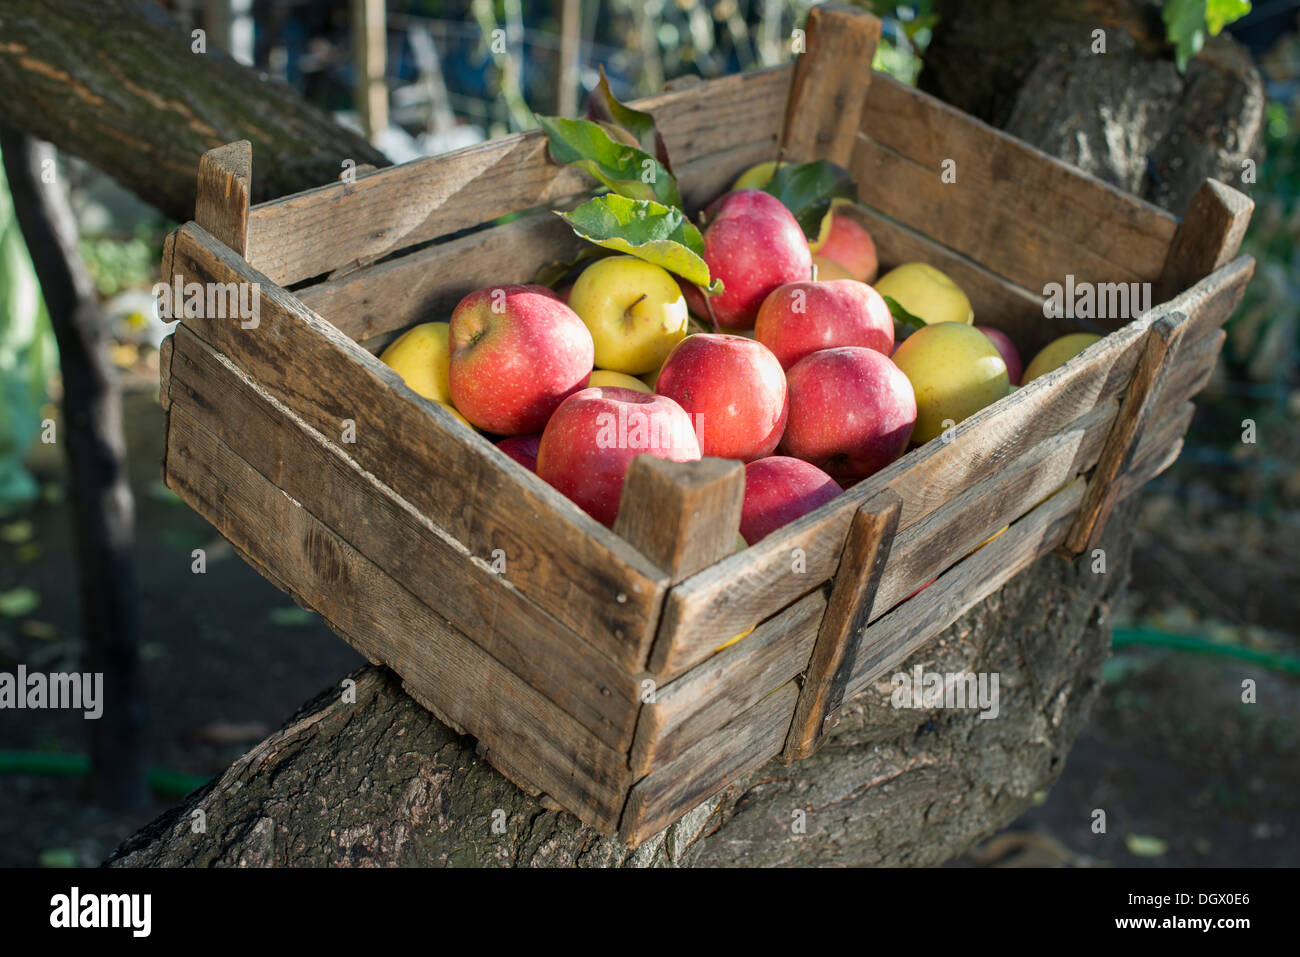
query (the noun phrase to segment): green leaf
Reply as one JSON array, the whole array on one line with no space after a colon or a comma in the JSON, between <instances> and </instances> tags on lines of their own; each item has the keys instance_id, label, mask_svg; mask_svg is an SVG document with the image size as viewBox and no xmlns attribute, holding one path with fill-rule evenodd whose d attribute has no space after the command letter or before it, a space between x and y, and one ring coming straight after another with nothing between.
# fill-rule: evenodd
<instances>
[{"instance_id":1,"label":"green leaf","mask_svg":"<svg viewBox=\"0 0 1300 957\"><path fill-rule=\"evenodd\" d=\"M11 618L16 618L24 616L35 610L40 605L41 601L39 594L30 588L20 587L0 593L0 616Z\"/></svg>"},{"instance_id":2,"label":"green leaf","mask_svg":"<svg viewBox=\"0 0 1300 957\"><path fill-rule=\"evenodd\" d=\"M822 222L834 199L856 200L857 190L848 171L824 159L814 162L779 166L771 180L763 189L781 201L795 216L808 239L818 239Z\"/></svg>"},{"instance_id":3,"label":"green leaf","mask_svg":"<svg viewBox=\"0 0 1300 957\"><path fill-rule=\"evenodd\" d=\"M1206 21L1210 35L1218 35L1225 26L1249 14L1252 7L1250 0L1208 0L1206 7Z\"/></svg>"},{"instance_id":4,"label":"green leaf","mask_svg":"<svg viewBox=\"0 0 1300 957\"><path fill-rule=\"evenodd\" d=\"M884 300L890 311L896 325L896 342L901 342L910 335L926 325L925 321L906 310L900 303L892 297L885 295Z\"/></svg>"},{"instance_id":5,"label":"green leaf","mask_svg":"<svg viewBox=\"0 0 1300 957\"><path fill-rule=\"evenodd\" d=\"M656 126L651 114L634 109L622 103L614 96L602 65L600 65L600 82L589 94L587 110L588 118L599 123L615 125L628 132L646 154L655 156L665 169L672 170L665 143Z\"/></svg>"},{"instance_id":6,"label":"green leaf","mask_svg":"<svg viewBox=\"0 0 1300 957\"><path fill-rule=\"evenodd\" d=\"M548 137L551 157L558 163L572 165L582 170L616 193L634 200L652 200L667 206L681 206L681 200L675 177L655 158L638 148L619 141L598 123L588 120L538 116L537 121Z\"/></svg>"},{"instance_id":7,"label":"green leaf","mask_svg":"<svg viewBox=\"0 0 1300 957\"><path fill-rule=\"evenodd\" d=\"M704 259L704 245L702 235L681 210L646 200L635 200L616 195L602 195L567 213L558 213L574 230L578 236L603 247L632 255L659 266L699 286L711 295L722 290L721 280L712 280Z\"/></svg>"},{"instance_id":8,"label":"green leaf","mask_svg":"<svg viewBox=\"0 0 1300 957\"><path fill-rule=\"evenodd\" d=\"M1168 0L1162 11L1162 18L1166 28L1166 35L1169 42L1174 44L1177 67L1180 73L1185 71L1188 61L1199 52L1204 44L1207 6L1207 0Z\"/></svg>"},{"instance_id":9,"label":"green leaf","mask_svg":"<svg viewBox=\"0 0 1300 957\"><path fill-rule=\"evenodd\" d=\"M1148 835L1130 834L1125 836L1125 843L1129 852L1135 856L1142 857L1161 857L1168 851L1168 843L1157 837Z\"/></svg>"}]
</instances>

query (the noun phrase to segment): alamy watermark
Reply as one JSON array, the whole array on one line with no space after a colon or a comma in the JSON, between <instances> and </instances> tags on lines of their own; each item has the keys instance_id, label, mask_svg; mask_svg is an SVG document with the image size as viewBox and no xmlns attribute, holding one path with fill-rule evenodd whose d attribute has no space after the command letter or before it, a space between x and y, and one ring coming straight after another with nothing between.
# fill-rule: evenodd
<instances>
[{"instance_id":1,"label":"alamy watermark","mask_svg":"<svg viewBox=\"0 0 1300 957\"><path fill-rule=\"evenodd\" d=\"M260 323L260 284L253 282L206 283L192 282L186 283L181 275L176 274L171 284L160 282L155 284L151 291L156 301L159 318L168 321L185 318L239 319L243 329L256 329Z\"/></svg>"},{"instance_id":2,"label":"alamy watermark","mask_svg":"<svg viewBox=\"0 0 1300 957\"><path fill-rule=\"evenodd\" d=\"M600 412L596 418L596 446L601 449L670 450L678 447L672 422L663 416L654 416L642 410L620 404L617 412ZM703 413L688 413L697 438L702 444L703 432Z\"/></svg>"},{"instance_id":3,"label":"alamy watermark","mask_svg":"<svg viewBox=\"0 0 1300 957\"><path fill-rule=\"evenodd\" d=\"M103 673L28 673L25 665L19 665L16 673L0 672L0 709L54 709L83 710L85 720L98 720L103 714Z\"/></svg>"},{"instance_id":4,"label":"alamy watermark","mask_svg":"<svg viewBox=\"0 0 1300 957\"><path fill-rule=\"evenodd\" d=\"M1152 290L1150 282L1108 283L1076 282L1074 274L1067 274L1065 283L1048 283L1043 287L1044 305L1044 317L1049 318L1113 319L1132 319L1151 308Z\"/></svg>"},{"instance_id":5,"label":"alamy watermark","mask_svg":"<svg viewBox=\"0 0 1300 957\"><path fill-rule=\"evenodd\" d=\"M917 664L911 674L904 672L895 673L891 681L891 704L896 709L979 709L981 719L993 719L999 715L999 691L1000 673L948 673L926 672Z\"/></svg>"}]
</instances>

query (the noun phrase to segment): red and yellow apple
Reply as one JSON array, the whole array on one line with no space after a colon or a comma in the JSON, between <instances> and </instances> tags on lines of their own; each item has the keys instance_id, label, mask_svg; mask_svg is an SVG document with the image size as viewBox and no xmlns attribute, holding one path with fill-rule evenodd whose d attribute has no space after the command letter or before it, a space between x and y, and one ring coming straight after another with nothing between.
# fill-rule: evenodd
<instances>
[{"instance_id":1,"label":"red and yellow apple","mask_svg":"<svg viewBox=\"0 0 1300 957\"><path fill-rule=\"evenodd\" d=\"M956 424L1008 394L1010 387L1006 365L993 342L975 327L961 322L947 322L924 326L902 342L894 354L893 361L913 385L917 413L912 441L922 444L941 434L949 424Z\"/></svg>"},{"instance_id":2,"label":"red and yellow apple","mask_svg":"<svg viewBox=\"0 0 1300 957\"><path fill-rule=\"evenodd\" d=\"M814 242L810 247L815 257L832 261L845 269L851 278L868 283L875 279L878 268L877 252L873 239L865 228L848 214L833 210L829 213L830 223L825 239Z\"/></svg>"},{"instance_id":3,"label":"red and yellow apple","mask_svg":"<svg viewBox=\"0 0 1300 957\"><path fill-rule=\"evenodd\" d=\"M537 474L601 523L611 527L617 515L623 483L633 458L645 454L677 461L697 460L702 456L690 416L670 398L620 388L596 387L582 390L565 399L551 417L542 434L537 457Z\"/></svg>"},{"instance_id":4,"label":"red and yellow apple","mask_svg":"<svg viewBox=\"0 0 1300 957\"><path fill-rule=\"evenodd\" d=\"M775 530L816 509L841 493L841 487L830 475L808 462L788 456L773 455L748 463L745 467L745 486L740 525L740 533L747 543L752 545Z\"/></svg>"},{"instance_id":5,"label":"red and yellow apple","mask_svg":"<svg viewBox=\"0 0 1300 957\"><path fill-rule=\"evenodd\" d=\"M499 435L515 435L539 432L562 400L585 386L593 367L594 347L590 332L573 310L551 295L523 285L502 285L478 290L464 297L451 315L449 380L452 403L474 426Z\"/></svg>"},{"instance_id":6,"label":"red and yellow apple","mask_svg":"<svg viewBox=\"0 0 1300 957\"><path fill-rule=\"evenodd\" d=\"M496 447L510 458L532 472L537 473L537 458L541 435L536 433L534 434L510 436L496 443Z\"/></svg>"},{"instance_id":7,"label":"red and yellow apple","mask_svg":"<svg viewBox=\"0 0 1300 957\"><path fill-rule=\"evenodd\" d=\"M807 241L792 213L776 198L760 190L746 189L725 194L706 210L704 235L705 259L712 277L723 282L724 290L710 300L712 315L720 327L731 329L751 328L762 301L773 289L788 282L811 279L812 260Z\"/></svg>"},{"instance_id":8,"label":"red and yellow apple","mask_svg":"<svg viewBox=\"0 0 1300 957\"><path fill-rule=\"evenodd\" d=\"M823 282L801 281L778 286L764 301L759 311L754 331L756 339L771 350L785 370L806 356L819 350L843 346L862 346L889 355L894 344L894 323L888 307L882 297L867 284L852 279Z\"/></svg>"},{"instance_id":9,"label":"red and yellow apple","mask_svg":"<svg viewBox=\"0 0 1300 957\"><path fill-rule=\"evenodd\" d=\"M670 398L694 418L703 455L748 461L768 455L776 448L784 429L787 411L787 388L781 364L765 345L742 336L723 334L698 334L687 337L671 353L657 376L656 392Z\"/></svg>"},{"instance_id":10,"label":"red and yellow apple","mask_svg":"<svg viewBox=\"0 0 1300 957\"><path fill-rule=\"evenodd\" d=\"M1008 335L1000 330L989 326L978 325L974 328L979 329L994 344L1006 365L1010 384L1015 385L1019 383L1023 370L1022 360L1014 343Z\"/></svg>"}]
</instances>

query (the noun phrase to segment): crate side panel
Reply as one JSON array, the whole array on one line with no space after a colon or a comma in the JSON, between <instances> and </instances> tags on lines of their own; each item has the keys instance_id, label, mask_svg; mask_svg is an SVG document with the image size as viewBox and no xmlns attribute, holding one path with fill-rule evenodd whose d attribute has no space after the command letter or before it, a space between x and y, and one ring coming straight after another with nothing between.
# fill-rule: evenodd
<instances>
[{"instance_id":1,"label":"crate side panel","mask_svg":"<svg viewBox=\"0 0 1300 957\"><path fill-rule=\"evenodd\" d=\"M636 678L610 661L508 584L485 563L477 562L373 477L362 472L341 451L295 417L183 326L175 334L173 386L184 399L190 416L221 439L235 453L373 563L526 682L549 698L613 749L627 752L636 720L639 697ZM393 635L392 642L419 641L418 635Z\"/></svg>"},{"instance_id":2,"label":"crate side panel","mask_svg":"<svg viewBox=\"0 0 1300 957\"><path fill-rule=\"evenodd\" d=\"M506 559L506 580L620 666L635 671L645 662L667 579L638 552L438 406L414 394L394 372L250 268L194 224L177 231L175 269L199 283L260 282L260 314L256 328L245 329L237 319L187 317L183 322L320 434L346 448L347 455L479 559L490 562L498 548Z\"/></svg>"}]
</instances>

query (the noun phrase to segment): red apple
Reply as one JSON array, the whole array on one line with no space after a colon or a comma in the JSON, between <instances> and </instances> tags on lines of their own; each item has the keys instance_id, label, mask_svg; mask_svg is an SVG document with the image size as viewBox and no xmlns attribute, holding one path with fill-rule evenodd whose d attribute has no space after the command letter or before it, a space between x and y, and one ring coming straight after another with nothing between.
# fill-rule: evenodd
<instances>
[{"instance_id":1,"label":"red apple","mask_svg":"<svg viewBox=\"0 0 1300 957\"><path fill-rule=\"evenodd\" d=\"M509 457L532 472L537 473L537 458L541 435L537 434L511 436L497 442L497 448Z\"/></svg>"},{"instance_id":2,"label":"red apple","mask_svg":"<svg viewBox=\"0 0 1300 957\"><path fill-rule=\"evenodd\" d=\"M908 378L885 356L875 350L850 346L817 351L799 361L787 373L790 402L789 418L781 447L782 452L815 464L844 484L870 476L899 457L906 449L915 422L917 410L915 396Z\"/></svg>"},{"instance_id":3,"label":"red apple","mask_svg":"<svg viewBox=\"0 0 1300 957\"><path fill-rule=\"evenodd\" d=\"M581 390L563 401L542 432L537 461L537 474L603 524L612 526L617 515L623 483L632 460L643 453L676 461L692 461L702 457L690 416L670 398L616 387L594 387Z\"/></svg>"},{"instance_id":4,"label":"red apple","mask_svg":"<svg viewBox=\"0 0 1300 957\"><path fill-rule=\"evenodd\" d=\"M723 334L699 334L685 337L669 355L658 375L655 391L670 398L695 418L702 455L749 461L768 455L776 448L784 429L788 410L786 380L780 364L770 350L757 341L740 336Z\"/></svg>"},{"instance_id":5,"label":"red apple","mask_svg":"<svg viewBox=\"0 0 1300 957\"><path fill-rule=\"evenodd\" d=\"M739 532L747 543L752 545L775 530L814 510L839 495L842 489L832 477L808 462L785 456L769 456L745 465L745 486Z\"/></svg>"},{"instance_id":6,"label":"red apple","mask_svg":"<svg viewBox=\"0 0 1300 957\"><path fill-rule=\"evenodd\" d=\"M832 213L830 230L826 240L814 250L817 255L835 262L847 269L855 279L869 283L876 277L878 262L875 244L867 230L853 218L842 213Z\"/></svg>"},{"instance_id":7,"label":"red apple","mask_svg":"<svg viewBox=\"0 0 1300 957\"><path fill-rule=\"evenodd\" d=\"M994 345L1001 356L1006 366L1010 384L1015 385L1019 384L1023 371L1023 364L1017 349L1010 337L1000 330L989 326L978 325L974 328L979 329Z\"/></svg>"},{"instance_id":8,"label":"red apple","mask_svg":"<svg viewBox=\"0 0 1300 957\"><path fill-rule=\"evenodd\" d=\"M784 369L788 369L805 356L823 349L845 346L862 346L889 355L894 344L894 322L884 299L866 283L850 279L820 282L804 281L790 283L777 288L765 299L758 313L754 336L775 354Z\"/></svg>"},{"instance_id":9,"label":"red apple","mask_svg":"<svg viewBox=\"0 0 1300 957\"><path fill-rule=\"evenodd\" d=\"M594 360L594 342L585 324L566 304L532 286L502 285L477 290L461 300L450 318L450 392L454 406L474 425L491 433L513 435L539 432L561 401L586 385Z\"/></svg>"},{"instance_id":10,"label":"red apple","mask_svg":"<svg viewBox=\"0 0 1300 957\"><path fill-rule=\"evenodd\" d=\"M811 279L812 260L807 241L792 213L776 198L762 191L746 189L725 194L706 210L704 231L705 259L712 277L723 281L724 290L710 300L713 316L721 327L735 329L752 328L759 306L773 289L788 282Z\"/></svg>"}]
</instances>

